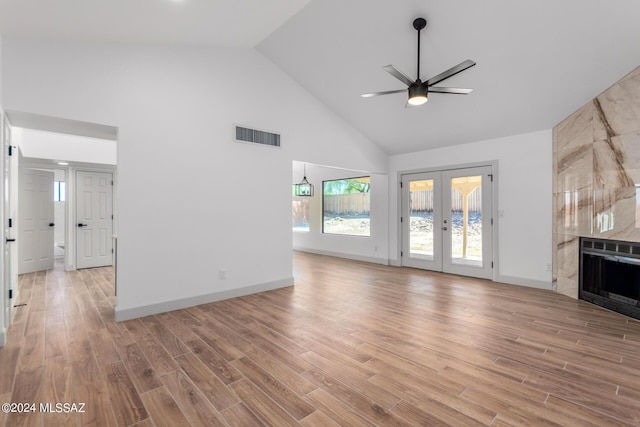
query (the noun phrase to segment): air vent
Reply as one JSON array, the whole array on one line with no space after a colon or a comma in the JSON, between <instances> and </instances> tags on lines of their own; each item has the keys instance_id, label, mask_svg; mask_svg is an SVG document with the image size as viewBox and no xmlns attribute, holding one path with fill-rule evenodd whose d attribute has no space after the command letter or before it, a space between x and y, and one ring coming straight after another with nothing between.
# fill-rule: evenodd
<instances>
[{"instance_id":1,"label":"air vent","mask_svg":"<svg viewBox=\"0 0 640 427\"><path fill-rule=\"evenodd\" d=\"M235 137L236 141L253 143L265 145L269 146L280 147L280 135L278 134L252 129L244 127L236 126Z\"/></svg>"}]
</instances>

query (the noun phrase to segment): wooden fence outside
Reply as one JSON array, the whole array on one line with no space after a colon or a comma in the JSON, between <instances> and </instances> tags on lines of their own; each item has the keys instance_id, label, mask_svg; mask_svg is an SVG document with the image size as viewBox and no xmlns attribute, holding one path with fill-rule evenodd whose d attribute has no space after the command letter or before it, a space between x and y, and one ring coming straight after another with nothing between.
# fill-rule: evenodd
<instances>
[{"instance_id":1,"label":"wooden fence outside","mask_svg":"<svg viewBox=\"0 0 640 427\"><path fill-rule=\"evenodd\" d=\"M330 214L336 215L357 214L368 214L370 211L370 193L351 193L353 194L327 195L324 196L324 212ZM411 191L411 207L413 212L432 212L434 204L433 195L433 190ZM469 212L480 212L482 205L482 196L481 189L479 188L469 195ZM459 212L463 210L463 200L461 194L452 188L452 210Z\"/></svg>"},{"instance_id":2,"label":"wooden fence outside","mask_svg":"<svg viewBox=\"0 0 640 427\"><path fill-rule=\"evenodd\" d=\"M370 193L353 193L351 194L329 195L324 195L324 206L323 208L325 213L336 215L355 214L368 214L370 211Z\"/></svg>"},{"instance_id":3,"label":"wooden fence outside","mask_svg":"<svg viewBox=\"0 0 640 427\"><path fill-rule=\"evenodd\" d=\"M412 212L432 212L434 207L433 190L425 190L421 191L411 191L411 208ZM469 212L481 212L482 200L481 188L478 188L469 195ZM463 210L463 199L460 193L453 189L451 198L452 202L452 210L459 212Z\"/></svg>"}]
</instances>

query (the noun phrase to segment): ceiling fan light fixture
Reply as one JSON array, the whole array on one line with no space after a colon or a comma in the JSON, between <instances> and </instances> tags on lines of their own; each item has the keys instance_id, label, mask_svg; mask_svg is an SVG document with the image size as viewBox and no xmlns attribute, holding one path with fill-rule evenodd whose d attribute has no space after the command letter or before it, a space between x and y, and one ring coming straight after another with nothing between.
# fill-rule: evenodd
<instances>
[{"instance_id":1,"label":"ceiling fan light fixture","mask_svg":"<svg viewBox=\"0 0 640 427\"><path fill-rule=\"evenodd\" d=\"M409 96L408 101L409 105L417 106L425 104L428 100L428 88L424 83L419 85L411 85L408 89Z\"/></svg>"},{"instance_id":2,"label":"ceiling fan light fixture","mask_svg":"<svg viewBox=\"0 0 640 427\"><path fill-rule=\"evenodd\" d=\"M408 106L417 106L425 104L428 100L428 92L446 94L469 94L473 89L469 89L435 86L439 83L475 65L474 61L468 59L453 67L423 82L420 80L420 32L425 28L427 23L424 18L416 18L413 23L413 27L417 32L417 77L415 81L408 76L392 64L384 66L383 69L408 87ZM403 88L399 90L395 90L367 93L360 95L365 98L406 92Z\"/></svg>"}]
</instances>

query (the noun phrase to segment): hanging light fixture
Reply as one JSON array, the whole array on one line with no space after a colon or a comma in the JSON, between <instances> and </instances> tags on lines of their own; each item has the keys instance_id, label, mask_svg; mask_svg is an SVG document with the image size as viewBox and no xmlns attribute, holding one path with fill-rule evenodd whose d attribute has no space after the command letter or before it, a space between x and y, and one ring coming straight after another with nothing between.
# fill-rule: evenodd
<instances>
[{"instance_id":1,"label":"hanging light fixture","mask_svg":"<svg viewBox=\"0 0 640 427\"><path fill-rule=\"evenodd\" d=\"M294 189L294 195L304 197L312 197L314 194L314 189L313 185L308 182L306 175L306 163L304 166L304 175L303 180L299 183L293 185Z\"/></svg>"}]
</instances>

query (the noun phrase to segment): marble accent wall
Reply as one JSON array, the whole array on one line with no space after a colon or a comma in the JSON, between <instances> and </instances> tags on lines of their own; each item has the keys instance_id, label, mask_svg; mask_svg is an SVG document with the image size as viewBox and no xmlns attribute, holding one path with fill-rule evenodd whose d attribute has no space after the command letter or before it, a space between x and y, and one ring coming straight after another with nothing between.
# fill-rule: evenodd
<instances>
[{"instance_id":1,"label":"marble accent wall","mask_svg":"<svg viewBox=\"0 0 640 427\"><path fill-rule=\"evenodd\" d=\"M579 240L580 236L640 242L640 66L556 126L553 131L554 179L553 215L554 219L553 242L553 272L554 288L561 293L578 299L579 275Z\"/></svg>"}]
</instances>

